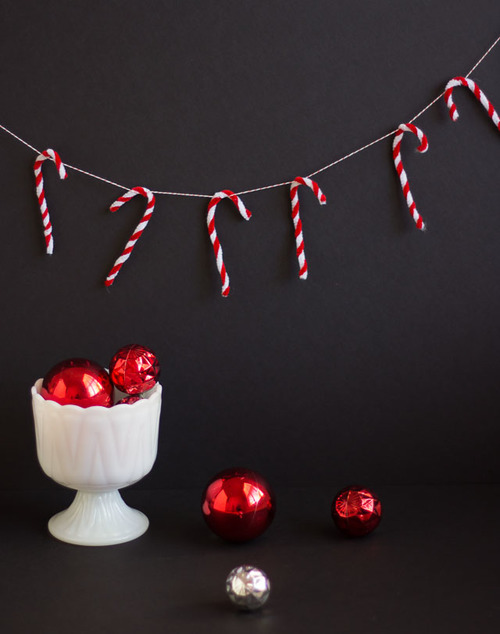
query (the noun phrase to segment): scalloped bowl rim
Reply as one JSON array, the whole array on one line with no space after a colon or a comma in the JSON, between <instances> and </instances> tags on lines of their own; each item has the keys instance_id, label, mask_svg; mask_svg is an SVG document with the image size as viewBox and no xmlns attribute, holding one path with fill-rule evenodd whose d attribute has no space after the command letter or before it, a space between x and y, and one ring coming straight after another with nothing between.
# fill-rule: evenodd
<instances>
[{"instance_id":1,"label":"scalloped bowl rim","mask_svg":"<svg viewBox=\"0 0 500 634\"><path fill-rule=\"evenodd\" d=\"M52 400L43 398L39 391L43 382L43 378L39 378L31 388L32 398L44 404L48 407L52 407L56 409L63 408L67 411L74 411L85 415L84 412L91 412L100 411L104 412L124 407L133 408L146 407L148 402L156 400L161 399L162 387L158 381L150 391L150 395L146 398L141 398L134 403L130 404L126 403L114 405L110 407L105 407L100 405L96 405L85 408L78 405L72 404L63 405Z\"/></svg>"}]
</instances>

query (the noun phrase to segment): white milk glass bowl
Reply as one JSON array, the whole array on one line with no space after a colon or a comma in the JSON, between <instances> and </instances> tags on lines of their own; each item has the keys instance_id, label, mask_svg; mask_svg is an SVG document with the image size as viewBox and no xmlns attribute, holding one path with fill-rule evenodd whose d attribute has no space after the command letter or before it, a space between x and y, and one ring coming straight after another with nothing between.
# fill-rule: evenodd
<instances>
[{"instance_id":1,"label":"white milk glass bowl","mask_svg":"<svg viewBox=\"0 0 500 634\"><path fill-rule=\"evenodd\" d=\"M97 546L123 543L137 538L147 530L150 521L143 513L126 505L118 490L137 482L151 470L157 455L157 450L162 388L159 383L143 398L132 404L122 404L107 408L100 406L84 408L74 405L61 405L53 401L44 399L40 394L42 378L31 388L38 458L44 473L61 485L77 490L76 496L69 508L53 516L48 523L49 532L60 540L78 545Z\"/></svg>"}]
</instances>

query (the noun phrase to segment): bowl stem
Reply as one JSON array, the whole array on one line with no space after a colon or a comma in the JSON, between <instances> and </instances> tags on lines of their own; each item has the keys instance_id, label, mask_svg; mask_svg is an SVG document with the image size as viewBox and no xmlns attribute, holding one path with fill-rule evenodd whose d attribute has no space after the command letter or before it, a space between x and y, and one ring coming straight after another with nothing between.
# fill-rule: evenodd
<instances>
[{"instance_id":1,"label":"bowl stem","mask_svg":"<svg viewBox=\"0 0 500 634\"><path fill-rule=\"evenodd\" d=\"M84 491L77 491L74 501L67 509L55 515L49 520L48 527L51 534L59 540L74 544L90 546L99 546L117 544L132 540L142 535L147 529L149 525L149 520L143 513L126 505L117 489L105 491L94 492Z\"/></svg>"}]
</instances>

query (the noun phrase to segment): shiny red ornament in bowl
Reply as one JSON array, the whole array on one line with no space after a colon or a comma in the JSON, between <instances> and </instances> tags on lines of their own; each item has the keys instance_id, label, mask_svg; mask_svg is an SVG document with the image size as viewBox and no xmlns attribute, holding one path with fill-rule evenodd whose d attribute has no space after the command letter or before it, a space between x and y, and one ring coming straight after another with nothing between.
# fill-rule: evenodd
<instances>
[{"instance_id":1,"label":"shiny red ornament in bowl","mask_svg":"<svg viewBox=\"0 0 500 634\"><path fill-rule=\"evenodd\" d=\"M113 389L109 375L106 370L96 363L85 358L71 358L63 361L54 366L44 377L40 393L44 399L54 401L62 405L75 405L85 408L96 406L111 407L113 403L112 397Z\"/></svg>"},{"instance_id":2,"label":"shiny red ornament in bowl","mask_svg":"<svg viewBox=\"0 0 500 634\"><path fill-rule=\"evenodd\" d=\"M353 486L345 488L338 492L334 498L331 510L333 520L340 531L349 536L358 537L366 535L373 531L377 527L381 520L382 516L382 506L379 498L371 491L365 487Z\"/></svg>"},{"instance_id":3,"label":"shiny red ornament in bowl","mask_svg":"<svg viewBox=\"0 0 500 634\"><path fill-rule=\"evenodd\" d=\"M132 395L141 394L153 388L157 382L160 371L159 362L153 351L146 347L136 344L132 344L122 347L113 357L109 366L111 380L118 390L127 394Z\"/></svg>"},{"instance_id":4,"label":"shiny red ornament in bowl","mask_svg":"<svg viewBox=\"0 0 500 634\"><path fill-rule=\"evenodd\" d=\"M276 506L275 498L270 486L260 473L241 468L232 468L221 472L214 476L205 489L202 496L202 511L204 519L213 532L227 541L241 542L252 539L262 534L270 525L274 517Z\"/></svg>"},{"instance_id":5,"label":"shiny red ornament in bowl","mask_svg":"<svg viewBox=\"0 0 500 634\"><path fill-rule=\"evenodd\" d=\"M120 399L117 403L116 401L115 405L126 404L133 404L142 399L139 395L130 395Z\"/></svg>"}]
</instances>

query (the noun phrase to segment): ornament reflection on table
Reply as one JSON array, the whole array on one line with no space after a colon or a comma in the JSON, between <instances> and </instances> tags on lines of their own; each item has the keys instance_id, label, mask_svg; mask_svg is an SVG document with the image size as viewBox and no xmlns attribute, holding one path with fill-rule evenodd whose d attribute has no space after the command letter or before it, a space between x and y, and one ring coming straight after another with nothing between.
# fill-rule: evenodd
<instances>
[{"instance_id":1,"label":"ornament reflection on table","mask_svg":"<svg viewBox=\"0 0 500 634\"><path fill-rule=\"evenodd\" d=\"M275 497L269 484L259 473L241 468L233 468L222 471L213 477L205 489L202 496L202 510L203 516L208 525L215 534L229 541L242 542L252 539L262 534L270 525L274 517L276 506Z\"/></svg>"},{"instance_id":2,"label":"ornament reflection on table","mask_svg":"<svg viewBox=\"0 0 500 634\"><path fill-rule=\"evenodd\" d=\"M360 537L369 534L377 527L381 520L382 516L382 506L379 498L370 490L364 487L356 486L349 486L338 492L334 498L331 509L333 520L340 531L346 535L354 537Z\"/></svg>"},{"instance_id":3,"label":"ornament reflection on table","mask_svg":"<svg viewBox=\"0 0 500 634\"><path fill-rule=\"evenodd\" d=\"M84 386L88 388L88 396L100 391L96 386L94 368L88 376L83 372L78 383L75 379L75 366L85 366L85 360L72 359L55 366L45 377L53 379L56 373L60 380L46 383L58 385L57 396L63 395L62 403L51 399L44 380L38 379L31 389L38 458L44 473L60 484L78 491L70 507L52 517L48 524L49 532L60 540L75 544L92 546L118 544L137 538L147 530L150 521L144 514L126 505L118 490L139 480L150 471L156 459L162 388L158 382L145 397L133 403L118 404L114 406L87 405ZM71 388L75 383L79 385L79 391Z\"/></svg>"},{"instance_id":4,"label":"ornament reflection on table","mask_svg":"<svg viewBox=\"0 0 500 634\"><path fill-rule=\"evenodd\" d=\"M226 593L233 604L242 610L251 611L261 608L268 600L271 588L270 582L265 572L258 568L248 565L243 565L233 569L229 574L226 580Z\"/></svg>"}]
</instances>

